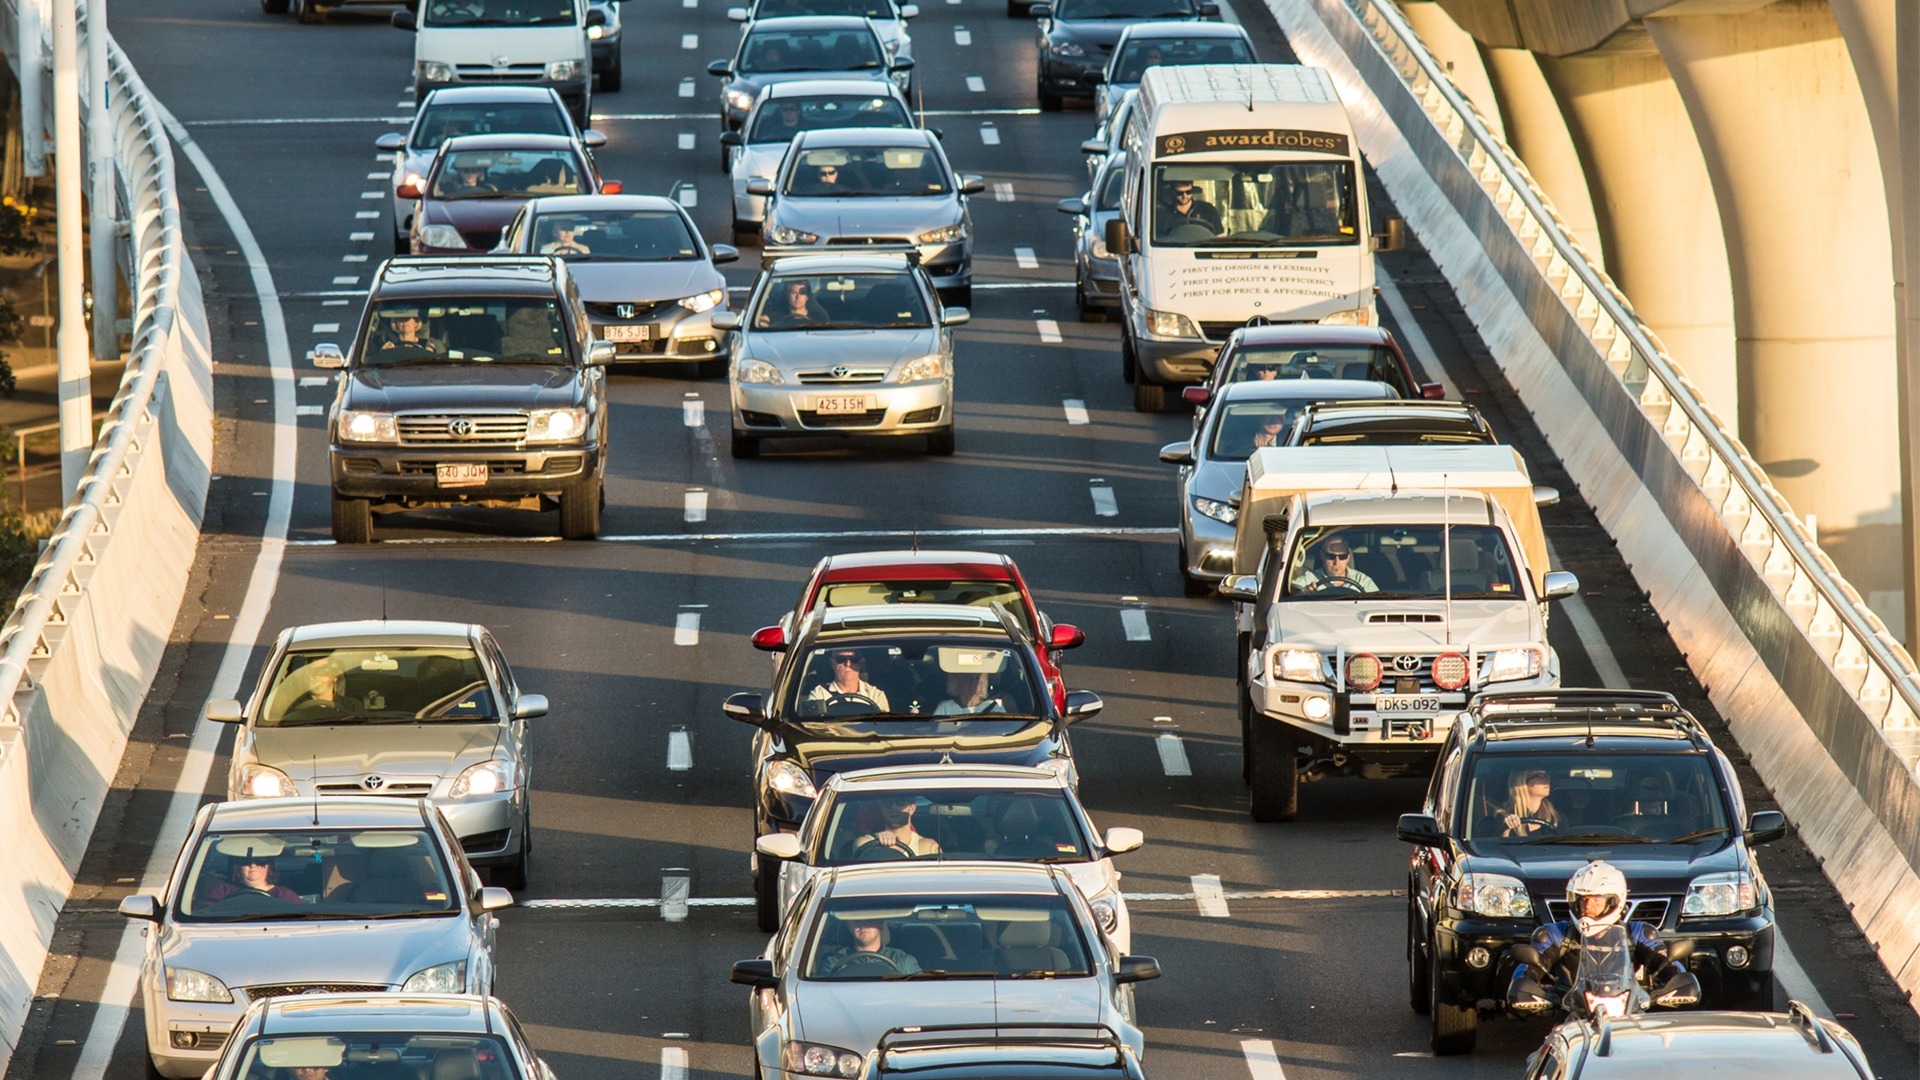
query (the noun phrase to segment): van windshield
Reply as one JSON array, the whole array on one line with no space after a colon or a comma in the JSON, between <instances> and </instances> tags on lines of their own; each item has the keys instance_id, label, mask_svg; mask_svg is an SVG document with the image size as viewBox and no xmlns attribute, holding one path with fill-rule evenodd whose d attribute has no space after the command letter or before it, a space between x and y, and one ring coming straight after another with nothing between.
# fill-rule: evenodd
<instances>
[{"instance_id":1,"label":"van windshield","mask_svg":"<svg viewBox=\"0 0 1920 1080\"><path fill-rule=\"evenodd\" d=\"M424 6L422 25L449 27L521 27L574 25L577 20L572 0L429 0Z\"/></svg>"},{"instance_id":2,"label":"van windshield","mask_svg":"<svg viewBox=\"0 0 1920 1080\"><path fill-rule=\"evenodd\" d=\"M1190 162L1174 159L1154 166L1154 200L1151 239L1156 246L1187 247L1236 246L1266 247L1341 246L1359 243L1353 163L1349 161Z\"/></svg>"}]
</instances>

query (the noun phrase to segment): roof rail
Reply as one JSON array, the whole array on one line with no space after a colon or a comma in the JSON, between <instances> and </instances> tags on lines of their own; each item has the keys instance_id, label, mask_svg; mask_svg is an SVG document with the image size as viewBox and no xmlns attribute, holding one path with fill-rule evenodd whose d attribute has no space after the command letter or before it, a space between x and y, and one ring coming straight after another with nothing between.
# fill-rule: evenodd
<instances>
[{"instance_id":1,"label":"roof rail","mask_svg":"<svg viewBox=\"0 0 1920 1080\"><path fill-rule=\"evenodd\" d=\"M1495 711L1508 712L1580 709L1646 713L1657 711L1687 716L1686 711L1672 694L1660 691L1600 688L1573 688L1569 689L1515 691L1491 691L1480 694L1468 706L1469 712L1482 716Z\"/></svg>"},{"instance_id":2,"label":"roof rail","mask_svg":"<svg viewBox=\"0 0 1920 1080\"><path fill-rule=\"evenodd\" d=\"M907 1026L890 1029L882 1035L877 1044L877 1052L882 1055L894 1050L915 1049L961 1042L997 1045L1021 1043L1074 1041L1112 1047L1117 1050L1124 1045L1115 1031L1108 1025L1096 1023L1029 1023L1025 1024L966 1024Z\"/></svg>"},{"instance_id":3,"label":"roof rail","mask_svg":"<svg viewBox=\"0 0 1920 1080\"><path fill-rule=\"evenodd\" d=\"M1790 1000L1788 1005L1789 1023L1800 1031L1814 1049L1821 1054L1830 1054L1836 1052L1831 1036L1826 1030L1825 1025L1806 1003L1798 1000Z\"/></svg>"}]
</instances>

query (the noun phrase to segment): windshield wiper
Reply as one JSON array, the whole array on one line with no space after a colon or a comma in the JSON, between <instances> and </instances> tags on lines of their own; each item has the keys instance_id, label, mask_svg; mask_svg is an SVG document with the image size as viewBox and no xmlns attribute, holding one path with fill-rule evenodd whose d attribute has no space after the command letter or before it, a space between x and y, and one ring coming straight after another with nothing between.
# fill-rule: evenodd
<instances>
[{"instance_id":1,"label":"windshield wiper","mask_svg":"<svg viewBox=\"0 0 1920 1080\"><path fill-rule=\"evenodd\" d=\"M1010 973L1005 977L1012 980L1031 979L1052 979L1062 977L1077 977L1084 976L1086 972L1078 971L1032 970L1030 971Z\"/></svg>"},{"instance_id":2,"label":"windshield wiper","mask_svg":"<svg viewBox=\"0 0 1920 1080\"><path fill-rule=\"evenodd\" d=\"M882 981L928 980L954 978L993 978L996 973L992 971L950 971L938 969L906 973L897 973L884 976Z\"/></svg>"},{"instance_id":3,"label":"windshield wiper","mask_svg":"<svg viewBox=\"0 0 1920 1080\"><path fill-rule=\"evenodd\" d=\"M1705 829L1690 833L1661 842L1675 844L1692 842L1718 834L1723 834L1729 831L1724 825Z\"/></svg>"},{"instance_id":4,"label":"windshield wiper","mask_svg":"<svg viewBox=\"0 0 1920 1080\"><path fill-rule=\"evenodd\" d=\"M1627 834L1579 834L1577 835L1534 837L1520 842L1529 845L1576 844L1605 843L1637 843L1642 844L1655 842L1648 838Z\"/></svg>"}]
</instances>

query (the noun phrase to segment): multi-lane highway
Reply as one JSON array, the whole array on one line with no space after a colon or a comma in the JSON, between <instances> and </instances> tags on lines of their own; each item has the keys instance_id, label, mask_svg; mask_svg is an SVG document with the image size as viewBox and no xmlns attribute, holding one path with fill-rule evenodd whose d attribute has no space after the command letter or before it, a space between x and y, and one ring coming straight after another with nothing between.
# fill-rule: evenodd
<instances>
[{"instance_id":1,"label":"multi-lane highway","mask_svg":"<svg viewBox=\"0 0 1920 1080\"><path fill-rule=\"evenodd\" d=\"M1247 817L1232 704L1232 628L1223 603L1184 599L1175 565L1171 477L1154 452L1189 430L1185 415L1136 415L1119 373L1117 330L1074 322L1068 226L1054 200L1079 193L1089 112L1041 115L1034 106L1033 29L993 0L925 0L914 24L917 87L957 169L989 179L973 210L978 235L973 320L958 336L958 455L928 459L911 445L796 445L738 464L726 456L726 385L672 369L617 376L604 540L557 543L551 514L419 512L382 521L382 544L346 551L329 542L322 374L295 363L296 474L287 548L276 581L252 578L273 487L274 353L281 316L293 357L352 328L365 284L387 250L386 167L371 145L410 105L411 38L386 26L384 9L344 9L323 27L262 15L253 0L176 0L114 7L116 37L220 181L182 162L182 195L214 325L221 458L195 585L66 913L11 1078L142 1073L141 1025L99 1005L124 928L113 907L144 873L174 785L199 775L185 749L246 602L267 603L265 629L342 617L412 616L480 621L498 632L527 689L551 696L552 716L535 722L534 870L523 901L618 901L609 905L541 904L503 914L499 990L562 1077L748 1076L745 991L725 979L731 961L759 953L744 871L751 827L746 728L720 716L723 696L764 682L767 666L745 635L775 618L815 559L830 551L922 542L1011 552L1055 619L1085 628L1088 645L1068 655L1068 684L1100 692L1107 710L1075 733L1085 798L1101 826L1139 826L1149 845L1124 860L1137 951L1158 957L1167 975L1139 991L1151 1074L1222 1080L1396 1076L1517 1076L1542 1027L1494 1021L1472 1059L1427 1058L1425 1022L1407 1009L1403 958L1406 848L1392 838L1394 816L1418 803L1420 783L1329 780L1304 789L1299 822L1256 827ZM1393 282L1383 311L1424 369L1482 408L1569 499L1546 516L1560 564L1582 576L1583 596L1556 610L1552 630L1570 686L1608 680L1673 691L1718 725L1670 642L1418 247L1382 260ZM712 241L729 241L726 178L715 170L717 85L703 70L736 40L719 0L629 0L624 90L595 98L603 172L638 193L678 193ZM1797 965L1782 972L1784 988L1817 995L1858 1033L1882 1076L1915 1076L1914 1014L1895 995L1810 856L1792 839L1760 852ZM1290 55L1258 0L1237 4L1265 60ZM694 903L675 921L658 905L665 879L685 877ZM239 224L256 238L277 296L262 302ZM750 282L754 249L729 278ZM1748 771L1749 800L1769 800Z\"/></svg>"}]
</instances>

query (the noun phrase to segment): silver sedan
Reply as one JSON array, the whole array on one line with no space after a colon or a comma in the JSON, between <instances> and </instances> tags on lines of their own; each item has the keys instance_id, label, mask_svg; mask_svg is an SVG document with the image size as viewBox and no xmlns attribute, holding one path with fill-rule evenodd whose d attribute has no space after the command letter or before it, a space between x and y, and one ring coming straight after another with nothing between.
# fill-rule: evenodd
<instances>
[{"instance_id":1,"label":"silver sedan","mask_svg":"<svg viewBox=\"0 0 1920 1080\"><path fill-rule=\"evenodd\" d=\"M720 138L723 166L730 172L733 191L733 227L736 238L759 230L765 215L766 196L749 193L748 184L756 178L772 181L793 137L803 131L851 127L910 128L917 126L901 92L887 83L844 80L810 80L775 84L761 91L741 131L723 132Z\"/></svg>"},{"instance_id":2,"label":"silver sedan","mask_svg":"<svg viewBox=\"0 0 1920 1080\"><path fill-rule=\"evenodd\" d=\"M1104 243L1107 223L1119 217L1121 195L1125 180L1127 155L1122 150L1102 159L1102 164L1095 174L1091 188L1082 197L1059 200L1058 210L1074 218L1076 307L1081 321L1103 320L1120 307L1119 263Z\"/></svg>"},{"instance_id":3,"label":"silver sedan","mask_svg":"<svg viewBox=\"0 0 1920 1080\"><path fill-rule=\"evenodd\" d=\"M966 308L942 306L925 273L908 253L783 258L774 260L758 280L742 314L726 313L715 317L715 326L735 330L730 385L732 412L731 454L737 458L757 457L763 439L782 436L926 435L929 453L947 455L955 450L953 328L969 320Z\"/></svg>"}]
</instances>

